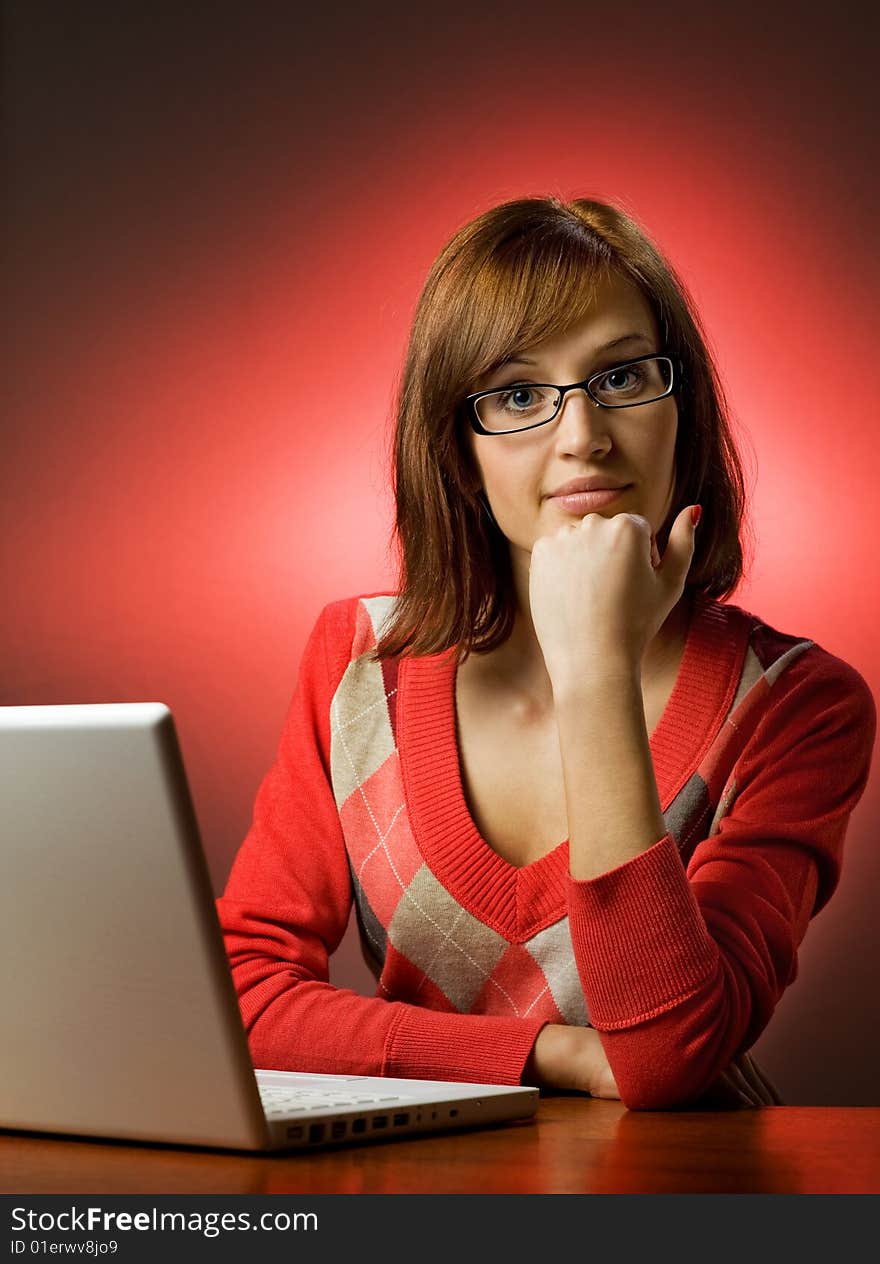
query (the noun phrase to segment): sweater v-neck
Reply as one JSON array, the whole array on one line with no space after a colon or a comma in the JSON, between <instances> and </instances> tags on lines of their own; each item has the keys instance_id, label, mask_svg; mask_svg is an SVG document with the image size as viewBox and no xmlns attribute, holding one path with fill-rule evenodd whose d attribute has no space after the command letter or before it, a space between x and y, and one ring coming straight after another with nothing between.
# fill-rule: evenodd
<instances>
[{"instance_id":1,"label":"sweater v-neck","mask_svg":"<svg viewBox=\"0 0 880 1264\"><path fill-rule=\"evenodd\" d=\"M400 658L397 705L398 750L412 831L423 857L437 878L464 908L512 942L522 942L559 919L565 913L568 879L568 838L527 866L515 866L499 855L480 835L465 799L457 739L455 689L457 669L454 647L439 654ZM649 742L661 806L664 812L697 766L716 735L737 689L748 639L748 621L738 607L700 599L695 604L674 688Z\"/></svg>"}]
</instances>

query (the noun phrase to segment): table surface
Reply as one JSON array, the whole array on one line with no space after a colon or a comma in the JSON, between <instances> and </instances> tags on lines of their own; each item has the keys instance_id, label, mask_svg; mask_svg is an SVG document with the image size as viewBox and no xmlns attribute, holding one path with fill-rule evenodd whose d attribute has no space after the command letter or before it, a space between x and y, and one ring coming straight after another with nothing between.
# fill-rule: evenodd
<instances>
[{"instance_id":1,"label":"table surface","mask_svg":"<svg viewBox=\"0 0 880 1264\"><path fill-rule=\"evenodd\" d=\"M461 1133L406 1138L282 1156L248 1154L92 1141L0 1132L0 1191L11 1193L189 1193L193 1194L442 1193L880 1193L880 1107L783 1107L729 1111L630 1112L619 1102L573 1096L543 1097L534 1120Z\"/></svg>"}]
</instances>

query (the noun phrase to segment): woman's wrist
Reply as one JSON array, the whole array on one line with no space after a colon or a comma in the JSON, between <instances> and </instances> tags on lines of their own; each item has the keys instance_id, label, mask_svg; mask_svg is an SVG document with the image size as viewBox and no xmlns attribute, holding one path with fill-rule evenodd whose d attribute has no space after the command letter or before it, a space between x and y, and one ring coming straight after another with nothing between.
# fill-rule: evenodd
<instances>
[{"instance_id":1,"label":"woman's wrist","mask_svg":"<svg viewBox=\"0 0 880 1264\"><path fill-rule=\"evenodd\" d=\"M597 1096L615 1096L613 1078L598 1034L593 1028L558 1024L547 1024L539 1032L523 1072L523 1082L539 1086L578 1091Z\"/></svg>"},{"instance_id":2,"label":"woman's wrist","mask_svg":"<svg viewBox=\"0 0 880 1264\"><path fill-rule=\"evenodd\" d=\"M575 674L569 670L551 677L551 686L555 708L558 715L569 705L575 709L583 705L616 705L622 695L635 694L641 701L642 693L641 670L639 664L626 660L605 661L590 665L579 665Z\"/></svg>"},{"instance_id":3,"label":"woman's wrist","mask_svg":"<svg viewBox=\"0 0 880 1264\"><path fill-rule=\"evenodd\" d=\"M539 1031L523 1072L523 1081L540 1086L560 1087L558 1077L560 1065L564 1062L563 1048L565 1041L565 1026L548 1023Z\"/></svg>"}]
</instances>

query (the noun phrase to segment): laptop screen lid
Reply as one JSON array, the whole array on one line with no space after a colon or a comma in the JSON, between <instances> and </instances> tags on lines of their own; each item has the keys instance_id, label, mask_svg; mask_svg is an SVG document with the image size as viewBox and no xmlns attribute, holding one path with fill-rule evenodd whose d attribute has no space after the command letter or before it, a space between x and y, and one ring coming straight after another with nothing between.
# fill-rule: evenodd
<instances>
[{"instance_id":1,"label":"laptop screen lid","mask_svg":"<svg viewBox=\"0 0 880 1264\"><path fill-rule=\"evenodd\" d=\"M0 1047L0 1127L258 1149L267 1144L267 1129L214 907L212 890L170 710L160 703L0 707L0 959L3 963L0 1004L7 1019Z\"/></svg>"}]
</instances>

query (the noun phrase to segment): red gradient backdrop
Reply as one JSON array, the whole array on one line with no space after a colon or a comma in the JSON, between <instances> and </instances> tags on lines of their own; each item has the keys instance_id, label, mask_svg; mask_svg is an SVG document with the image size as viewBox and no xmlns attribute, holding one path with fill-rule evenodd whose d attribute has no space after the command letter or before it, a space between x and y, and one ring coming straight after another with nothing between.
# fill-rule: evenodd
<instances>
[{"instance_id":1,"label":"red gradient backdrop","mask_svg":"<svg viewBox=\"0 0 880 1264\"><path fill-rule=\"evenodd\" d=\"M750 480L756 555L747 581L733 597L782 629L811 637L858 668L878 696L875 331L877 174L870 153L876 26L845 29L803 8L633 4L616 8L512 3L404 13L382 3L356 13L331 5L307 16L292 5L204 6L202 13L146 5L6 6L9 190L6 242L14 302L7 356L0 518L5 617L0 626L4 704L160 699L173 708L217 890L246 831L258 783L272 759L307 632L326 601L394 583L388 449L391 399L416 298L433 257L456 228L500 199L534 193L606 196L627 206L670 257L696 298L733 405ZM872 893L878 889L878 773L852 820L842 887L808 932L798 979L757 1050L790 1102L879 1103L880 1004L871 966L879 948ZM351 931L334 963L334 981L370 990Z\"/></svg>"}]
</instances>

